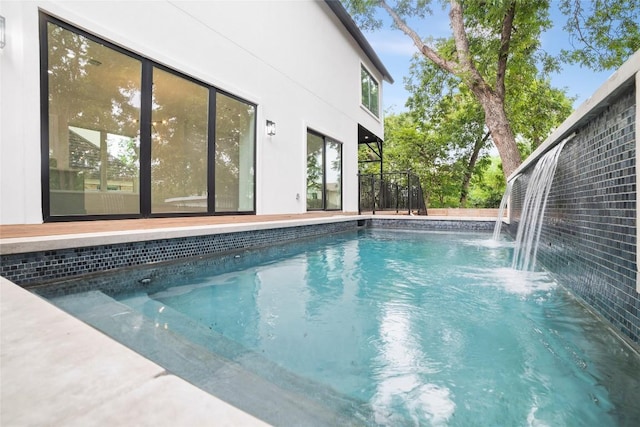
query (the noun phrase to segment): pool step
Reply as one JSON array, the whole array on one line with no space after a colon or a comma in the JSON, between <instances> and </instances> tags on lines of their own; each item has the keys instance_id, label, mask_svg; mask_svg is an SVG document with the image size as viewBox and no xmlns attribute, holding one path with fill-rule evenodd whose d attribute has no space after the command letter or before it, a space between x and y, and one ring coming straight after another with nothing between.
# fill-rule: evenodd
<instances>
[{"instance_id":1,"label":"pool step","mask_svg":"<svg viewBox=\"0 0 640 427\"><path fill-rule=\"evenodd\" d=\"M237 342L202 324L162 303L148 297L147 293L139 293L119 300L154 321L157 325L172 330L182 336L216 354L237 363L248 371L289 392L298 395L311 396L314 401L321 402L326 410L346 415L350 418L365 420L367 425L371 425L372 415L369 406L365 403L346 396L327 386L299 376L271 361L258 352L250 350Z\"/></svg>"},{"instance_id":2,"label":"pool step","mask_svg":"<svg viewBox=\"0 0 640 427\"><path fill-rule=\"evenodd\" d=\"M175 374L241 409L275 425L343 426L350 425L373 425L373 417L367 405L341 395L325 386L305 380L269 361L257 353L249 351L240 345L144 295L137 295L119 302L97 290L84 293L64 296L52 299L53 303L107 334ZM155 315L162 310L162 321Z\"/></svg>"}]
</instances>

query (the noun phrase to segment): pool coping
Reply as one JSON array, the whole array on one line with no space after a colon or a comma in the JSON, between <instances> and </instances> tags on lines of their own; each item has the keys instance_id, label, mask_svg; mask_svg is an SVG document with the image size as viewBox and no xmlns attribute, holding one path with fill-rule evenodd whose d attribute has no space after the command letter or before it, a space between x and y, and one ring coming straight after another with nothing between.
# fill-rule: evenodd
<instances>
[{"instance_id":1,"label":"pool coping","mask_svg":"<svg viewBox=\"0 0 640 427\"><path fill-rule=\"evenodd\" d=\"M11 281L0 277L0 417L1 425L112 425L116 424L161 425L170 419L174 425L206 425L212 423L223 426L264 426L269 425L166 371L161 367ZM469 221L496 222L494 217L418 217L390 215L354 215L279 221L161 228L148 230L122 231L0 239L0 253L5 254L120 243L301 226L359 220L378 219L461 222Z\"/></svg>"}]
</instances>

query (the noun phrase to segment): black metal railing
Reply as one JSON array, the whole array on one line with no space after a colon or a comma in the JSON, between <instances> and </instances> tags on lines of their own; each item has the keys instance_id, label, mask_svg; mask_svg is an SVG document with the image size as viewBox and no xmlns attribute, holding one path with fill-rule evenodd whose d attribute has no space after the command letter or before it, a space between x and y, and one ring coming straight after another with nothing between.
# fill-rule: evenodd
<instances>
[{"instance_id":1,"label":"black metal railing","mask_svg":"<svg viewBox=\"0 0 640 427\"><path fill-rule=\"evenodd\" d=\"M359 174L359 214L363 212L371 212L374 214L378 211L394 211L397 213L405 212L410 215L414 214L423 215L427 215L427 211L420 182L419 177L409 171L404 172L393 172L378 174Z\"/></svg>"}]
</instances>

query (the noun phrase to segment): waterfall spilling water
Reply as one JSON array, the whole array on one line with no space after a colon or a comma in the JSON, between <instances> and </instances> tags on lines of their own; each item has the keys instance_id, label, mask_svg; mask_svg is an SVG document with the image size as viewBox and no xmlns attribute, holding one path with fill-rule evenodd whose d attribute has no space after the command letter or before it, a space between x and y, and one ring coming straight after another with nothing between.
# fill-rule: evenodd
<instances>
[{"instance_id":1,"label":"waterfall spilling water","mask_svg":"<svg viewBox=\"0 0 640 427\"><path fill-rule=\"evenodd\" d=\"M534 269L540 234L548 195L554 176L560 152L565 144L566 139L543 155L536 164L531 177L528 183L517 233L512 266L515 269L526 271Z\"/></svg>"},{"instance_id":2,"label":"waterfall spilling water","mask_svg":"<svg viewBox=\"0 0 640 427\"><path fill-rule=\"evenodd\" d=\"M511 191L513 183L517 179L517 175L513 180L507 182L506 189L501 202L498 212L498 216L494 227L493 236L493 240L498 241L500 238L501 229L505 211Z\"/></svg>"}]
</instances>

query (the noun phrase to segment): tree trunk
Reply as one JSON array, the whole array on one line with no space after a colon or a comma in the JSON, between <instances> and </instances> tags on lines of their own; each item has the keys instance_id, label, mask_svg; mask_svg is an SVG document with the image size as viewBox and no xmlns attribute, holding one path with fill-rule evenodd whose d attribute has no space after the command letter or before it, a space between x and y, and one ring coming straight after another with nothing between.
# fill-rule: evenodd
<instances>
[{"instance_id":1,"label":"tree trunk","mask_svg":"<svg viewBox=\"0 0 640 427\"><path fill-rule=\"evenodd\" d=\"M476 88L475 93L482 106L485 113L485 122L502 161L502 167L505 178L508 178L518 167L521 163L521 156L517 147L516 141L506 114L503 100L490 90L482 90Z\"/></svg>"},{"instance_id":2,"label":"tree trunk","mask_svg":"<svg viewBox=\"0 0 640 427\"><path fill-rule=\"evenodd\" d=\"M482 149L490 135L490 132L486 132L483 137L477 139L474 145L473 151L470 157L463 179L460 200L460 207L466 207L468 193L468 189L472 175L474 169L479 155L480 150Z\"/></svg>"}]
</instances>

